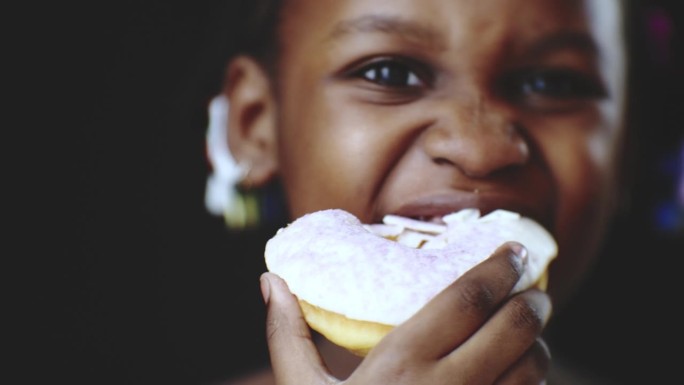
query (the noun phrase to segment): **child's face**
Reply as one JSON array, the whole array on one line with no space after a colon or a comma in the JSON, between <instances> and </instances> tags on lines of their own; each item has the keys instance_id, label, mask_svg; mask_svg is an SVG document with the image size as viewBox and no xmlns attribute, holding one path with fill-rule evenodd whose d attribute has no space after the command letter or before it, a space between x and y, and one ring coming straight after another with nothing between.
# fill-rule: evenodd
<instances>
[{"instance_id":1,"label":"child's face","mask_svg":"<svg viewBox=\"0 0 684 385\"><path fill-rule=\"evenodd\" d=\"M556 235L561 251L550 279L552 293L577 279L590 260L613 196L615 159L623 125L623 52L618 2L603 0L346 0L342 1L294 0L287 5L280 35L283 47L279 68L278 105L279 117L277 156L293 217L319 209L337 207L349 210L365 222L378 222L387 213L429 218L466 207L478 207L484 212L499 208L517 211L541 221Z\"/></svg>"}]
</instances>

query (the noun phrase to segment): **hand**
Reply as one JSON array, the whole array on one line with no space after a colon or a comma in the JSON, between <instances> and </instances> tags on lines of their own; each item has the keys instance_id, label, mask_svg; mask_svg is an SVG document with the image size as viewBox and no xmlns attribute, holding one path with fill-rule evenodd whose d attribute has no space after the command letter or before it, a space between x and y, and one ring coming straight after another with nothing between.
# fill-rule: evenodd
<instances>
[{"instance_id":1,"label":"hand","mask_svg":"<svg viewBox=\"0 0 684 385\"><path fill-rule=\"evenodd\" d=\"M511 243L501 247L489 258L469 271L443 291L411 318L388 334L369 354L345 382L335 378L328 372L314 344L295 297L290 293L284 281L270 272L262 275L262 289L267 305L267 334L272 365L277 385L382 384L432 384L466 384L470 385L487 384L543 384L550 362L549 352L539 336L550 315L551 304L547 294L533 289L508 297L523 270L526 252L519 244Z\"/></svg>"}]
</instances>

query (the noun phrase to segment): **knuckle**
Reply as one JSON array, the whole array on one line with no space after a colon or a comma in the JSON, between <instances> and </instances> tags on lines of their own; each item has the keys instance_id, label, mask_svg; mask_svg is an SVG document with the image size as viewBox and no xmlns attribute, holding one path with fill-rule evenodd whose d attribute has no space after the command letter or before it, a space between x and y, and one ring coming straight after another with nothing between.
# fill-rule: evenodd
<instances>
[{"instance_id":1,"label":"knuckle","mask_svg":"<svg viewBox=\"0 0 684 385\"><path fill-rule=\"evenodd\" d=\"M270 342L278 340L306 340L313 341L311 335L306 327L298 327L289 320L281 317L268 317L266 321L266 339ZM303 317L299 321L299 325L305 325Z\"/></svg>"},{"instance_id":2,"label":"knuckle","mask_svg":"<svg viewBox=\"0 0 684 385\"><path fill-rule=\"evenodd\" d=\"M525 380L520 383L529 384L539 384L543 382L547 375L550 367L550 358L545 349L541 348L539 344L535 343L527 353L523 361L522 367Z\"/></svg>"},{"instance_id":3,"label":"knuckle","mask_svg":"<svg viewBox=\"0 0 684 385\"><path fill-rule=\"evenodd\" d=\"M550 369L551 355L548 349L541 339L537 339L531 348L530 351L536 366L545 375L548 371Z\"/></svg>"},{"instance_id":4,"label":"knuckle","mask_svg":"<svg viewBox=\"0 0 684 385\"><path fill-rule=\"evenodd\" d=\"M495 307L497 303L496 297L492 289L482 280L474 280L464 284L460 289L461 302L461 310L471 313L475 313L479 314L483 313L487 313Z\"/></svg>"},{"instance_id":5,"label":"knuckle","mask_svg":"<svg viewBox=\"0 0 684 385\"><path fill-rule=\"evenodd\" d=\"M550 368L550 355L541 339L537 339L525 353L523 357L513 366L507 372L502 379L496 384L544 384Z\"/></svg>"},{"instance_id":6,"label":"knuckle","mask_svg":"<svg viewBox=\"0 0 684 385\"><path fill-rule=\"evenodd\" d=\"M514 296L509 302L508 311L510 319L511 318L513 326L518 329L528 330L537 333L542 330L544 323L544 317L539 313L538 309L529 302L522 296Z\"/></svg>"},{"instance_id":7,"label":"knuckle","mask_svg":"<svg viewBox=\"0 0 684 385\"><path fill-rule=\"evenodd\" d=\"M277 335L279 331L280 327L280 322L274 317L270 317L267 319L266 326L266 336L269 341L275 338Z\"/></svg>"}]
</instances>

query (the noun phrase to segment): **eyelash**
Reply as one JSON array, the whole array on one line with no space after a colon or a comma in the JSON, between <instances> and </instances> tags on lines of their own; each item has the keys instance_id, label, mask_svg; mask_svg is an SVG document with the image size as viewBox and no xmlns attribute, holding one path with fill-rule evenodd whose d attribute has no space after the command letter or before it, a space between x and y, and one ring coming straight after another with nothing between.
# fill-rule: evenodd
<instances>
[{"instance_id":1,"label":"eyelash","mask_svg":"<svg viewBox=\"0 0 684 385\"><path fill-rule=\"evenodd\" d=\"M416 90L425 88L430 85L432 77L427 69L419 64L407 59L399 58L380 58L354 69L351 73L352 77L359 78L376 86L398 91Z\"/></svg>"},{"instance_id":2,"label":"eyelash","mask_svg":"<svg viewBox=\"0 0 684 385\"><path fill-rule=\"evenodd\" d=\"M542 112L559 112L568 111L580 106L584 102L604 98L608 95L603 84L592 76L581 71L567 68L542 68L526 68L504 73L495 86L499 93L505 100L527 109ZM425 90L434 86L435 73L428 65L411 59L400 57L384 57L367 61L348 72L349 77L362 80L367 86L380 91L394 102L399 102L410 96L412 101Z\"/></svg>"},{"instance_id":3,"label":"eyelash","mask_svg":"<svg viewBox=\"0 0 684 385\"><path fill-rule=\"evenodd\" d=\"M600 81L579 71L565 68L543 68L539 69L524 69L505 74L497 86L504 98L514 103L524 105L534 109L545 109L552 110L565 108L579 102L604 98L607 94L606 89Z\"/></svg>"}]
</instances>

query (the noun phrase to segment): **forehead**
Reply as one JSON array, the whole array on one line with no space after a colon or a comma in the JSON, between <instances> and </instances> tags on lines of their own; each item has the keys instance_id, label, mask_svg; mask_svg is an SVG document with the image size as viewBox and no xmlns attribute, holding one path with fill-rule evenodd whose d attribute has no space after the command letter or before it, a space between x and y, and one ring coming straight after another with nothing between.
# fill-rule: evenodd
<instances>
[{"instance_id":1,"label":"forehead","mask_svg":"<svg viewBox=\"0 0 684 385\"><path fill-rule=\"evenodd\" d=\"M393 0L291 0L286 2L280 30L281 45L284 53L295 49L314 50L338 41L373 34L381 34L437 49L456 46L463 43L472 43L475 38L479 44L509 45L522 44L544 35L564 31L582 32L598 40L609 29L616 31L619 24L615 19L620 14L619 0Z\"/></svg>"}]
</instances>

